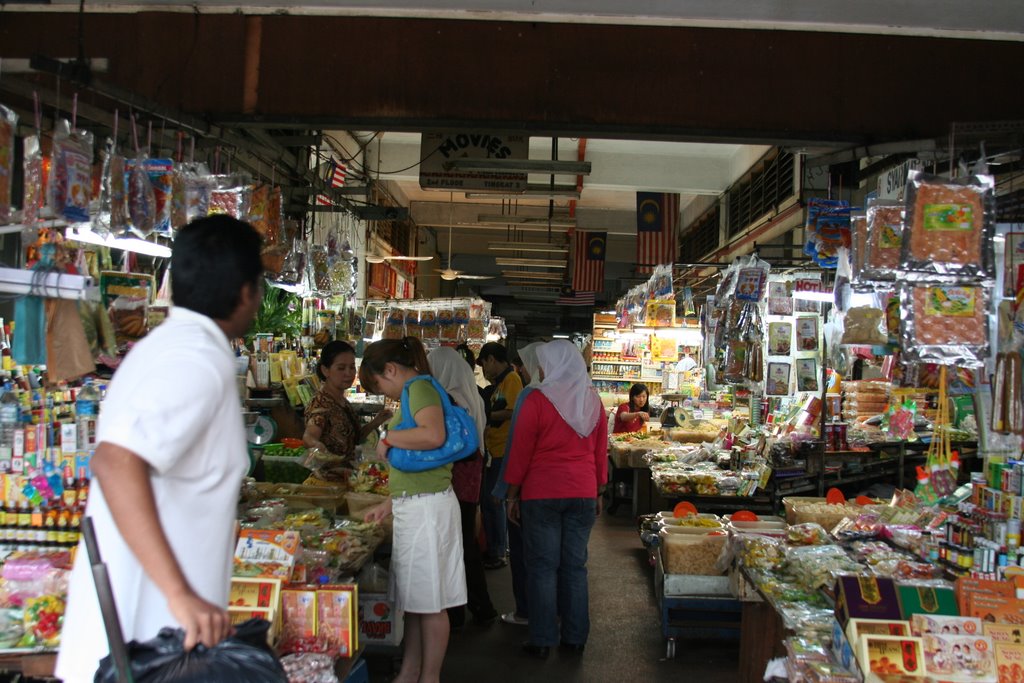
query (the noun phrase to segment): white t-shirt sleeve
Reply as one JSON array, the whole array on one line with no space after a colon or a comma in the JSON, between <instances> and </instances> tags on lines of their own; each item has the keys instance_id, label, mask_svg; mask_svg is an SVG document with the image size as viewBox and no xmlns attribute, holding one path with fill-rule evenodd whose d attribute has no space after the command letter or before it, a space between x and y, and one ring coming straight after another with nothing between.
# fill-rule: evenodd
<instances>
[{"instance_id":1,"label":"white t-shirt sleeve","mask_svg":"<svg viewBox=\"0 0 1024 683\"><path fill-rule=\"evenodd\" d=\"M113 396L108 395L99 421L97 441L110 443L128 449L142 458L160 474L166 473L189 451L198 435L210 420L220 402L232 397L224 396L224 386L212 364L199 367L193 365L187 370L169 360L142 377L132 377L133 381L112 385Z\"/></svg>"}]
</instances>

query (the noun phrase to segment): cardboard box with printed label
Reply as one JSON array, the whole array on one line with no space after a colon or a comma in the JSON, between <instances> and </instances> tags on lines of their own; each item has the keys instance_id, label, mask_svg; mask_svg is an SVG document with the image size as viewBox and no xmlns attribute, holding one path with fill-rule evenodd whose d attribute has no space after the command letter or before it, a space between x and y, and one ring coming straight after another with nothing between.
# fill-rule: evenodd
<instances>
[{"instance_id":1,"label":"cardboard box with printed label","mask_svg":"<svg viewBox=\"0 0 1024 683\"><path fill-rule=\"evenodd\" d=\"M404 633L404 613L395 607L394 601L389 599L386 593L361 593L358 600L359 608L359 632L360 641L365 648L376 645L383 646L397 646L401 644Z\"/></svg>"}]
</instances>

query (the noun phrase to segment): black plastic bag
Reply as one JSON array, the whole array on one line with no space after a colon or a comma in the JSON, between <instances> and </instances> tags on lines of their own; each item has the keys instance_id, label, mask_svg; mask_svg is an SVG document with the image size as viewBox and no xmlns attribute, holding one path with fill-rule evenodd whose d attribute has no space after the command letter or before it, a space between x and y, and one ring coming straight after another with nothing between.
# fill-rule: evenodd
<instances>
[{"instance_id":1,"label":"black plastic bag","mask_svg":"<svg viewBox=\"0 0 1024 683\"><path fill-rule=\"evenodd\" d=\"M133 683L287 683L287 677L278 659L267 644L267 634L271 624L265 620L253 619L238 625L233 636L210 649L198 644L191 652L184 652L184 633L183 629L163 628L157 637L141 643L133 641L127 645ZM93 683L117 683L118 680L111 656L102 659Z\"/></svg>"}]
</instances>

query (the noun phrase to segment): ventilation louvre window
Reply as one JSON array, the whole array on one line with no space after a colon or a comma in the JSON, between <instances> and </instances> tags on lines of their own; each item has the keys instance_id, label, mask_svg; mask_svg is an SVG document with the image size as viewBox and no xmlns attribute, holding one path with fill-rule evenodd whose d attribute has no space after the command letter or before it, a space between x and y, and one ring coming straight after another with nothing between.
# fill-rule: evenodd
<instances>
[{"instance_id":1,"label":"ventilation louvre window","mask_svg":"<svg viewBox=\"0 0 1024 683\"><path fill-rule=\"evenodd\" d=\"M730 238L735 236L750 226L763 215L772 211L786 199L794 194L794 154L778 150L774 157L769 157L756 164L749 174L735 184L727 191L728 223L727 233Z\"/></svg>"},{"instance_id":2,"label":"ventilation louvre window","mask_svg":"<svg viewBox=\"0 0 1024 683\"><path fill-rule=\"evenodd\" d=\"M997 214L997 222L1002 223L1019 223L1024 222L1024 189L1022 189L997 196L996 200Z\"/></svg>"},{"instance_id":3,"label":"ventilation louvre window","mask_svg":"<svg viewBox=\"0 0 1024 683\"><path fill-rule=\"evenodd\" d=\"M718 248L719 243L720 206L717 202L690 225L681 238L680 260L685 263L699 262L706 256Z\"/></svg>"}]
</instances>

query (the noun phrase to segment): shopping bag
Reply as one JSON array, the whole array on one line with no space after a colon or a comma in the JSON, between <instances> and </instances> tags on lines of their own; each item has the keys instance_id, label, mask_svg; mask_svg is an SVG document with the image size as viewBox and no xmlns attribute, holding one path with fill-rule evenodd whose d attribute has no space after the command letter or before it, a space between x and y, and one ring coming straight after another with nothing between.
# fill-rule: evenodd
<instances>
[{"instance_id":1,"label":"shopping bag","mask_svg":"<svg viewBox=\"0 0 1024 683\"><path fill-rule=\"evenodd\" d=\"M45 301L46 323L46 350L48 377L51 382L61 382L77 378L95 371L95 365L81 319L77 302L63 299L49 299Z\"/></svg>"},{"instance_id":2,"label":"shopping bag","mask_svg":"<svg viewBox=\"0 0 1024 683\"><path fill-rule=\"evenodd\" d=\"M47 363L46 353L44 301L42 297L27 295L17 299L15 303L14 332L11 352L15 363L19 365L41 365Z\"/></svg>"}]
</instances>

